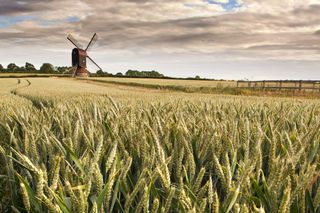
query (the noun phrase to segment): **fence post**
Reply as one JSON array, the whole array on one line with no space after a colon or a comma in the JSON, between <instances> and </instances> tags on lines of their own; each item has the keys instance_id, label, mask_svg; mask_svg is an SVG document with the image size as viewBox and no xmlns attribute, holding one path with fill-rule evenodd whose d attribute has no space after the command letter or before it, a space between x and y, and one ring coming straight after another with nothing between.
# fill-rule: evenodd
<instances>
[{"instance_id":1,"label":"fence post","mask_svg":"<svg viewBox=\"0 0 320 213\"><path fill-rule=\"evenodd\" d=\"M279 90L283 89L282 88L282 81L280 79L279 85L280 83Z\"/></svg>"},{"instance_id":2,"label":"fence post","mask_svg":"<svg viewBox=\"0 0 320 213\"><path fill-rule=\"evenodd\" d=\"M299 85L299 91L302 91L302 80L300 80Z\"/></svg>"}]
</instances>

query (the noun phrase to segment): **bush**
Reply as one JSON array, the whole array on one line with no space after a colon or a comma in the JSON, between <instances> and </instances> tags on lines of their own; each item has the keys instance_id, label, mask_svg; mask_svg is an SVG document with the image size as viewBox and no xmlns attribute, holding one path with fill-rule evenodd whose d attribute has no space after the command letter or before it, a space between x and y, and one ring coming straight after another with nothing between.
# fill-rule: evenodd
<instances>
[{"instance_id":1,"label":"bush","mask_svg":"<svg viewBox=\"0 0 320 213\"><path fill-rule=\"evenodd\" d=\"M55 72L54 66L52 64L48 63L44 63L40 68L40 72L48 73Z\"/></svg>"}]
</instances>

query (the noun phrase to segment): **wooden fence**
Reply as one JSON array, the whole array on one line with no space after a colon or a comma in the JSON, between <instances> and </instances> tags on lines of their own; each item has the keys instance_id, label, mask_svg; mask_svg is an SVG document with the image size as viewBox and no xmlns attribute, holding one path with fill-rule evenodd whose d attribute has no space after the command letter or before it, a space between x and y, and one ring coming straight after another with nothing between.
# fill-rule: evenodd
<instances>
[{"instance_id":1,"label":"wooden fence","mask_svg":"<svg viewBox=\"0 0 320 213\"><path fill-rule=\"evenodd\" d=\"M288 80L281 80L277 81L237 81L237 87L240 88L253 89L274 90L289 90L308 91L319 91L320 93L320 80L315 81L313 80L302 80L298 81Z\"/></svg>"}]
</instances>

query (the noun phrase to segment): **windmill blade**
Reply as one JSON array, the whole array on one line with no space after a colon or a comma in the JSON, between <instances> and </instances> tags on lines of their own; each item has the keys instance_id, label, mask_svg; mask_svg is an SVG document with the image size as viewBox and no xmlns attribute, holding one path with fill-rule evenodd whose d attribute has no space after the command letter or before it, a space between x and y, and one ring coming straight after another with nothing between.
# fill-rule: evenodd
<instances>
[{"instance_id":1,"label":"windmill blade","mask_svg":"<svg viewBox=\"0 0 320 213\"><path fill-rule=\"evenodd\" d=\"M85 50L85 51L89 51L96 42L98 38L98 35L95 33L89 43L86 49Z\"/></svg>"},{"instance_id":2,"label":"windmill blade","mask_svg":"<svg viewBox=\"0 0 320 213\"><path fill-rule=\"evenodd\" d=\"M88 56L86 57L92 62L101 70L103 69L93 60L93 59Z\"/></svg>"},{"instance_id":3,"label":"windmill blade","mask_svg":"<svg viewBox=\"0 0 320 213\"><path fill-rule=\"evenodd\" d=\"M76 75L77 68L75 67L73 70L72 77L74 78Z\"/></svg>"},{"instance_id":4,"label":"windmill blade","mask_svg":"<svg viewBox=\"0 0 320 213\"><path fill-rule=\"evenodd\" d=\"M67 36L67 39L79 49L83 49L82 45L70 34Z\"/></svg>"}]
</instances>

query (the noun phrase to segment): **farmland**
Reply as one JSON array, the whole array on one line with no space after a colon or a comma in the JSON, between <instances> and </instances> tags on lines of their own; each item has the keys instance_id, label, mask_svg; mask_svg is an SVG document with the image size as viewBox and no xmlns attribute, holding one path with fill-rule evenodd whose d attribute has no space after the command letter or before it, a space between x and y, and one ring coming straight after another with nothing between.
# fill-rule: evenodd
<instances>
[{"instance_id":1,"label":"farmland","mask_svg":"<svg viewBox=\"0 0 320 213\"><path fill-rule=\"evenodd\" d=\"M144 85L154 85L173 86L196 87L236 87L236 83L235 81L211 80L187 80L167 79L156 79L136 78L122 78L108 77L105 77L101 78L93 78L91 79L98 80L109 82L117 82L132 83L136 83Z\"/></svg>"},{"instance_id":2,"label":"farmland","mask_svg":"<svg viewBox=\"0 0 320 213\"><path fill-rule=\"evenodd\" d=\"M56 78L30 78L16 79L0 79L0 211L31 212L229 212L320 212L320 100L314 99L237 96L161 90L151 87L135 87L125 84L114 84L109 78L102 82L84 81ZM199 87L213 82L157 80L139 79L140 84L157 84ZM217 82L211 86L217 87Z\"/></svg>"}]
</instances>

